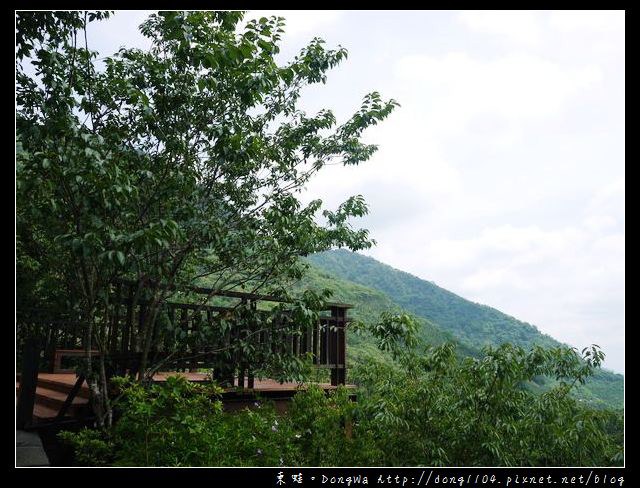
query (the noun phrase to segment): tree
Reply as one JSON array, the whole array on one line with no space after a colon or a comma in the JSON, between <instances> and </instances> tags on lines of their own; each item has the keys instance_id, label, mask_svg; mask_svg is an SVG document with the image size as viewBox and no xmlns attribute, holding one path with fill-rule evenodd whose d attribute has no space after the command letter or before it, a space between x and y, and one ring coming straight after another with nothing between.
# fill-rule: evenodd
<instances>
[{"instance_id":1,"label":"tree","mask_svg":"<svg viewBox=\"0 0 640 488\"><path fill-rule=\"evenodd\" d=\"M353 371L352 378L360 387L354 422L354 437L362 439L362 457L352 461L352 465L507 466L609 466L622 462L623 445L620 415L614 412L596 409L581 403L570 394L575 385L583 383L600 368L604 353L595 345L580 351L567 347L547 348L536 346L528 350L506 343L498 347L486 346L478 358L458 358L452 343L426 348L412 337L411 320L402 315L392 316L387 314L366 329L376 340L381 349L388 350L397 361L389 362L373 356L361 362ZM539 375L547 375L559 380L557 385L541 394L532 393L525 385Z\"/></svg>"},{"instance_id":2,"label":"tree","mask_svg":"<svg viewBox=\"0 0 640 488\"><path fill-rule=\"evenodd\" d=\"M368 159L377 148L359 141L364 129L386 118L398 103L382 100L377 92L366 95L360 109L340 126L329 109L310 116L297 107L303 87L326 82L326 72L346 58L346 49L327 50L319 37L313 40L289 64L279 65L275 60L285 19L276 17L251 20L241 27L242 12L162 12L152 15L139 28L153 43L148 51L124 48L103 60L103 70L88 44L87 23L109 16L103 12L21 12L17 14L17 232L19 313L50 307L54 302L83 323L87 375L99 424L111 422L103 357L92 357L92 349L104 350L104 332L111 313L113 283L124 277L137 283L136 301L143 293L150 304L143 326L141 381L148 370L152 331L159 310L172 292L171 285L193 284L208 275L217 291L245 286L254 292L268 287L283 294L283 281L301 274L298 256L337 247L360 250L373 244L366 229L354 229L348 220L368 212L362 196L351 197L335 210L323 209L320 199L303 206L298 195L306 183L329 162L356 165ZM36 71L30 75L22 66L30 59ZM327 224L316 221L321 212Z\"/></svg>"}]
</instances>

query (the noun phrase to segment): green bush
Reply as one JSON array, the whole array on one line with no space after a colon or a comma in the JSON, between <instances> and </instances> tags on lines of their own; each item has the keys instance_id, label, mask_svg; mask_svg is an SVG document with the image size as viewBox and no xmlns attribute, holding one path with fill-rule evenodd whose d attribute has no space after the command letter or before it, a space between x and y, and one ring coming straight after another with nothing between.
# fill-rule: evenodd
<instances>
[{"instance_id":1,"label":"green bush","mask_svg":"<svg viewBox=\"0 0 640 488\"><path fill-rule=\"evenodd\" d=\"M288 464L295 464L299 461L291 441L295 439L289 422L279 416L270 404L261 404L254 410L247 409L236 413L223 412L219 396L220 390L216 386L191 383L179 376L169 377L165 383L146 387L127 378L114 379L121 392L115 410L121 414L109 434L91 430L84 430L78 433L66 432L60 435L61 439L73 447L79 464L95 466L109 464L121 466L274 466Z\"/></svg>"},{"instance_id":2,"label":"green bush","mask_svg":"<svg viewBox=\"0 0 640 488\"><path fill-rule=\"evenodd\" d=\"M105 433L101 431L84 428L78 432L62 431L58 435L63 443L69 445L73 450L76 464L80 466L106 466L112 463L113 459L113 444Z\"/></svg>"},{"instance_id":3,"label":"green bush","mask_svg":"<svg viewBox=\"0 0 640 488\"><path fill-rule=\"evenodd\" d=\"M355 433L364 431L370 434L372 445L369 451L377 456L367 460L367 464L399 466L605 466L622 464L622 421L614 413L587 407L568 394L574 386L584 380L598 364L597 351L586 351L583 358L571 349L552 349L534 348L529 351L510 345L485 349L482 358L458 360L451 345L444 345L436 348L429 348L423 355L404 355L402 363L391 364L373 359L363 363L351 375L361 384ZM547 374L557 378L557 386L542 394L533 394L524 385L538 374Z\"/></svg>"},{"instance_id":4,"label":"green bush","mask_svg":"<svg viewBox=\"0 0 640 488\"><path fill-rule=\"evenodd\" d=\"M355 404L349 397L349 391L342 386L328 394L317 385L310 385L305 391L301 391L294 397L289 414L289 420L296 428L294 444L299 453L302 460L302 465L317 466L329 466L354 465L357 443L347 434L352 428L352 421Z\"/></svg>"},{"instance_id":5,"label":"green bush","mask_svg":"<svg viewBox=\"0 0 640 488\"><path fill-rule=\"evenodd\" d=\"M602 355L595 347L580 354L573 350L533 348L529 351L510 345L484 349L483 357L459 360L451 343L427 349L421 354L409 349L400 354L407 342L391 342L390 350L396 360L381 360L375 355L352 371L352 379L358 382L357 402L352 401L348 388L340 387L328 393L313 384L296 394L287 414L278 414L268 402L239 412L223 412L218 387L190 383L182 377L171 377L163 384L144 386L129 379L116 379L120 392L116 410L121 413L110 432L88 431L61 434L63 439L74 447L78 465L170 466L358 466L597 466L620 465L623 461L623 412L589 408L568 393L596 369ZM555 377L556 386L540 395L525 386L540 374ZM397 327L382 323L382 333Z\"/></svg>"}]
</instances>

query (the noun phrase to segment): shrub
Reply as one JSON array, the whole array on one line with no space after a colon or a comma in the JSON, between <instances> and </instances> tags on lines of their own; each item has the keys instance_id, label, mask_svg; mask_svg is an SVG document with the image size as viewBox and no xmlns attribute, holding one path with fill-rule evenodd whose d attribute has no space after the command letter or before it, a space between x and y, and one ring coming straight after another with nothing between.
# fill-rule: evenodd
<instances>
[{"instance_id":1,"label":"shrub","mask_svg":"<svg viewBox=\"0 0 640 488\"><path fill-rule=\"evenodd\" d=\"M287 415L278 414L270 403L257 404L255 408L233 413L223 412L218 387L191 383L182 377L169 377L165 383L145 387L128 379L116 380L121 393L116 406L121 415L110 432L87 431L60 435L74 448L79 465L177 466L339 466L343 465L422 466L596 466L619 465L623 460L623 413L587 408L569 394L573 386L591 372L589 361L598 351L580 357L574 350L535 348L529 351L510 345L485 349L483 357L458 360L453 344L427 349L422 353L395 354L396 362L369 358L352 371L352 376L359 384L357 403L350 400L350 391L343 386L327 393L316 384L296 394ZM533 394L525 385L539 374L555 376L556 386L541 394Z\"/></svg>"},{"instance_id":2,"label":"shrub","mask_svg":"<svg viewBox=\"0 0 640 488\"><path fill-rule=\"evenodd\" d=\"M74 453L75 463L80 466L106 466L112 463L113 459L113 444L105 432L101 431L84 428L78 432L62 431L58 435L62 442L68 445L72 448Z\"/></svg>"}]
</instances>

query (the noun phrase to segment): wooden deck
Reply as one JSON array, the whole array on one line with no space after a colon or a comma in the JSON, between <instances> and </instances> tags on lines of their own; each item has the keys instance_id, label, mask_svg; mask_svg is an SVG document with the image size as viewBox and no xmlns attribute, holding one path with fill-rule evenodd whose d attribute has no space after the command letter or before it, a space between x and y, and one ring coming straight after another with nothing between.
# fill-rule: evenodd
<instances>
[{"instance_id":1,"label":"wooden deck","mask_svg":"<svg viewBox=\"0 0 640 488\"><path fill-rule=\"evenodd\" d=\"M159 307L157 302L149 298L161 290L176 291L176 286L157 283L116 280L113 284L108 323L102 323L103 350L93 352L108 357L109 377L137 373L142 366L142 349L169 371L211 371L219 384L229 385L222 394L223 408L231 409L251 406L259 397L281 403L283 410L302 385L255 378L255 373L262 370L264 358L273 354L310 359L316 368L328 370L329 384L319 384L326 391L334 390L339 385L346 385L346 335L349 322L347 312L351 305L339 303L324 303L316 322L305 327L295 323L295 314L285 306L277 309L273 314L259 302L288 303L285 299L272 296L198 287L180 287L192 297L189 303L166 301ZM42 333L37 336L24 334L21 354L23 383L19 391L16 412L16 427L24 428L32 424L34 420L53 419L52 424L80 418L89 419L88 388L74 372L84 356L84 331L82 319L74 311L52 317L45 311L31 311L23 323L18 320L18 330L32 330L32 322L37 324ZM181 373L191 381L202 382L209 380L205 373ZM225 307L208 303L212 296L224 297L227 301ZM154 381L162 382L170 373L156 374ZM185 340L174 343L176 330ZM203 330L219 332L215 334L200 334ZM244 345L250 345L252 354L247 354Z\"/></svg>"},{"instance_id":2,"label":"wooden deck","mask_svg":"<svg viewBox=\"0 0 640 488\"><path fill-rule=\"evenodd\" d=\"M222 399L225 409L231 411L252 406L256 400L260 398L273 401L279 411L286 411L287 405L295 393L307 387L297 383L280 383L271 379L255 379L253 389L235 387L223 389ZM51 421L56 417L77 379L75 373L39 373L38 378L33 416L34 423L39 423ZM68 409L68 418L79 418L89 414L89 390L85 381ZM153 381L160 383L166 381L167 377L178 375L186 377L190 381L204 383L209 381L209 376L205 373L160 372L153 376ZM320 387L327 392L338 388L328 383L318 383ZM355 385L344 385L350 389L355 389ZM19 387L19 378L16 382L16 391Z\"/></svg>"},{"instance_id":3,"label":"wooden deck","mask_svg":"<svg viewBox=\"0 0 640 488\"><path fill-rule=\"evenodd\" d=\"M278 383L280 382L270 379L254 379L254 389L244 388L242 391L249 392L276 391L297 391L306 387L298 383L292 382ZM70 388L73 386L76 380L76 375L72 373L38 373L38 382L55 383L66 385ZM190 381L197 382L209 382L209 376L205 373L165 372L159 372L154 375L153 382L164 382L170 376L182 376ZM317 384L327 391L338 388L328 383ZM224 389L225 393L241 391L237 386L236 387ZM88 399L88 388L85 383L81 389L81 394L85 390Z\"/></svg>"}]
</instances>

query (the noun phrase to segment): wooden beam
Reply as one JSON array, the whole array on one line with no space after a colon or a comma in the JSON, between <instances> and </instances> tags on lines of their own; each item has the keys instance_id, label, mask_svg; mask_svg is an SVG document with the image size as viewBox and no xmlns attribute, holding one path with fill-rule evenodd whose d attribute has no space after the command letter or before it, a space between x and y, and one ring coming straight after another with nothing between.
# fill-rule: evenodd
<instances>
[{"instance_id":1,"label":"wooden beam","mask_svg":"<svg viewBox=\"0 0 640 488\"><path fill-rule=\"evenodd\" d=\"M54 421L55 422L62 420L65 416L70 406L80 390L81 387L85 380L85 375L80 374L77 379L74 385L70 391L66 399L55 418Z\"/></svg>"},{"instance_id":2,"label":"wooden beam","mask_svg":"<svg viewBox=\"0 0 640 488\"><path fill-rule=\"evenodd\" d=\"M237 298L242 300L257 301L268 301L282 303L289 303L289 300L273 295L265 295L227 290L217 290L210 288L187 285L180 287L176 285L160 285L161 288L172 291L181 290L186 290L201 294L206 294L212 296L219 296L231 298ZM327 302L326 305L328 309L332 307L347 308L354 308L351 304ZM129 284L135 284L135 281L121 279L117 281Z\"/></svg>"}]
</instances>

